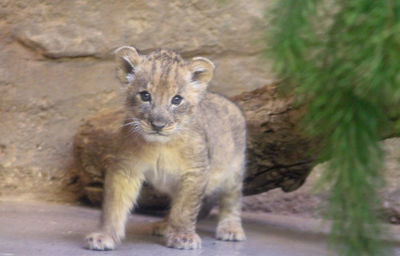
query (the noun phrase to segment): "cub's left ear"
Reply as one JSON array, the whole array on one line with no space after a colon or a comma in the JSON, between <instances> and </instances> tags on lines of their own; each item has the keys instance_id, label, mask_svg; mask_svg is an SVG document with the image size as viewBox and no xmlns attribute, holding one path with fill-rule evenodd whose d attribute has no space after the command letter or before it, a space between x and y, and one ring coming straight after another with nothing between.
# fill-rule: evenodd
<instances>
[{"instance_id":1,"label":"cub's left ear","mask_svg":"<svg viewBox=\"0 0 400 256\"><path fill-rule=\"evenodd\" d=\"M207 88L207 84L211 81L214 72L215 66L209 59L202 57L193 57L191 64L190 62L191 78L191 82L194 84L201 85Z\"/></svg>"}]
</instances>

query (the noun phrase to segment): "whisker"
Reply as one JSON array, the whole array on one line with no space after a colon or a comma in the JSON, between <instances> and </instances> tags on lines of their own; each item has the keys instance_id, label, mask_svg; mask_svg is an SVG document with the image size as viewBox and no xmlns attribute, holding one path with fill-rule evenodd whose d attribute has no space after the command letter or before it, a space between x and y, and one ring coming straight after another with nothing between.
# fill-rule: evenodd
<instances>
[{"instance_id":1,"label":"whisker","mask_svg":"<svg viewBox=\"0 0 400 256\"><path fill-rule=\"evenodd\" d=\"M136 122L135 121L131 121L133 122L126 123L121 126L122 127L133 125L135 125Z\"/></svg>"},{"instance_id":2,"label":"whisker","mask_svg":"<svg viewBox=\"0 0 400 256\"><path fill-rule=\"evenodd\" d=\"M143 128L140 119L134 118L127 118L126 120L125 118L125 123L120 127L130 127L129 132L126 136L127 137L132 135L136 135L136 136L143 132Z\"/></svg>"}]
</instances>

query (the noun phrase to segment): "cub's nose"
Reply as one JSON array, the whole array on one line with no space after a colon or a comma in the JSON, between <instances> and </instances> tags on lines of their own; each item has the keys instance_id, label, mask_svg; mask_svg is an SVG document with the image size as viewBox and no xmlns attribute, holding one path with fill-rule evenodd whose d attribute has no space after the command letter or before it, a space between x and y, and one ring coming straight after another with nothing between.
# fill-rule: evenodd
<instances>
[{"instance_id":1,"label":"cub's nose","mask_svg":"<svg viewBox=\"0 0 400 256\"><path fill-rule=\"evenodd\" d=\"M165 123L159 122L151 122L152 129L157 132L159 132L165 127Z\"/></svg>"}]
</instances>

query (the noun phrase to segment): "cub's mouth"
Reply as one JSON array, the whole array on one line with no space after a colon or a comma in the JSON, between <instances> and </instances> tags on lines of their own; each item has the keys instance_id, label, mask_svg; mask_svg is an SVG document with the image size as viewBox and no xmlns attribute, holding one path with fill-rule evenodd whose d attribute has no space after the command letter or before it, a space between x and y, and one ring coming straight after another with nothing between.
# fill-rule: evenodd
<instances>
[{"instance_id":1,"label":"cub's mouth","mask_svg":"<svg viewBox=\"0 0 400 256\"><path fill-rule=\"evenodd\" d=\"M165 133L161 132L149 131L150 132L146 132L142 133L143 138L148 142L152 142L165 143L169 141L170 141L171 137L170 134Z\"/></svg>"},{"instance_id":2,"label":"cub's mouth","mask_svg":"<svg viewBox=\"0 0 400 256\"><path fill-rule=\"evenodd\" d=\"M158 123L153 122L149 122L142 128L144 128L144 132L148 135L153 136L161 136L166 137L171 135L175 133L177 129L176 125L172 124Z\"/></svg>"},{"instance_id":3,"label":"cub's mouth","mask_svg":"<svg viewBox=\"0 0 400 256\"><path fill-rule=\"evenodd\" d=\"M170 135L160 132L149 132L146 134L150 135L159 136L168 136Z\"/></svg>"},{"instance_id":4,"label":"cub's mouth","mask_svg":"<svg viewBox=\"0 0 400 256\"><path fill-rule=\"evenodd\" d=\"M167 125L160 127L154 125L148 124L144 126L144 127L142 135L148 142L166 142L170 140L173 134L175 134L177 130L175 125Z\"/></svg>"},{"instance_id":5,"label":"cub's mouth","mask_svg":"<svg viewBox=\"0 0 400 256\"><path fill-rule=\"evenodd\" d=\"M150 142L164 142L169 141L172 135L176 133L179 129L175 124L169 124L167 125L154 123L148 121L131 118L131 119L127 120L124 126L129 126L132 133L141 134L144 138L144 139Z\"/></svg>"}]
</instances>

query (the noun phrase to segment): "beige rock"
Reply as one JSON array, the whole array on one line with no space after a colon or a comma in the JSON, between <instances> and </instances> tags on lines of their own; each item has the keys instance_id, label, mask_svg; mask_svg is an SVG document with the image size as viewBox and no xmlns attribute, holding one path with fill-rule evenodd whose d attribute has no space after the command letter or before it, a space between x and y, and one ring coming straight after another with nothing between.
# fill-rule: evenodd
<instances>
[{"instance_id":1,"label":"beige rock","mask_svg":"<svg viewBox=\"0 0 400 256\"><path fill-rule=\"evenodd\" d=\"M101 109L120 106L119 84L115 78L115 67L111 57L112 50L122 45L131 44L146 52L159 47L175 48L188 58L198 55L206 56L216 62L217 68L212 88L227 95L233 95L271 83L273 78L268 66L260 57L264 44L261 38L266 27L263 17L266 2L257 0L246 1L184 0L165 1L125 0L115 1L93 0L65 1L43 0L2 0L0 4L0 114L0 193L10 195L28 194L34 198L60 200L68 192L73 200L80 196L77 190L77 173L72 156L72 146L73 136L84 119L92 115Z\"/></svg>"},{"instance_id":2,"label":"beige rock","mask_svg":"<svg viewBox=\"0 0 400 256\"><path fill-rule=\"evenodd\" d=\"M102 1L91 0L87 1L31 1L30 7L24 10L26 16L34 17L34 22L30 20L21 21L15 34L18 39L28 44L33 48L40 47L45 55L56 57L87 56L104 56L121 44L133 44L144 51L160 47L166 47L181 50L185 55L210 54L220 54L226 52L249 55L260 52L263 47L262 42L256 40L260 35L264 27L263 18L265 4L260 1L229 1L222 3L212 0L182 1L165 1L161 0L151 1L136 0L114 1Z\"/></svg>"}]
</instances>

